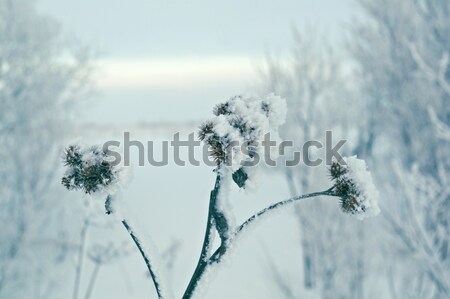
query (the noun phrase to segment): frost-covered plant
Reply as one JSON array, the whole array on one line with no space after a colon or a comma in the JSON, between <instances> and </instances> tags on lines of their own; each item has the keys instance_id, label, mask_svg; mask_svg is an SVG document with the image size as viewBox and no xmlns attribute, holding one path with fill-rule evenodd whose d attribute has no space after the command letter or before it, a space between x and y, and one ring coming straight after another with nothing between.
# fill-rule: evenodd
<instances>
[{"instance_id":1,"label":"frost-covered plant","mask_svg":"<svg viewBox=\"0 0 450 299\"><path fill-rule=\"evenodd\" d=\"M270 133L277 137L277 128L283 123L286 111L284 100L272 94L263 98L236 96L225 103L217 106L214 110L215 117L201 126L199 132L199 138L208 144L211 149L210 153L216 164L216 181L210 197L206 230L199 260L182 298L191 298L196 295L207 274L212 272L212 266L220 263L240 235L256 220L283 206L308 198L320 196L330 196L339 197L343 211L355 215L360 219L377 214L379 210L377 201L378 195L364 161L351 157L332 164L330 168L330 175L334 185L327 190L297 196L271 205L255 214L239 225L234 224L233 216L228 208L228 196L229 182L233 181L241 188L246 187L253 177L257 167L248 165L257 154L264 154L260 145L266 133ZM62 182L69 189L81 189L90 194L100 191L107 191L105 206L108 215L117 211L111 207L115 195L108 189L109 185L120 181L120 171L111 166L107 152L100 151L97 147L82 149L77 146L71 146L66 151L64 162L69 168ZM161 283L160 276L156 274L154 266L140 239L131 228L128 222L122 216L121 220L143 257L155 286L158 297L163 299L167 294ZM220 245L213 249L213 236L217 233L220 237ZM233 148L235 144L244 145L237 150Z\"/></svg>"},{"instance_id":2,"label":"frost-covered plant","mask_svg":"<svg viewBox=\"0 0 450 299\"><path fill-rule=\"evenodd\" d=\"M228 101L217 105L214 109L214 118L203 123L199 129L199 139L208 144L211 150L211 155L218 167L227 167L232 173L232 177L235 183L241 188L245 187L250 174L249 166L253 164L256 154L259 157L270 154L272 158L276 158L277 152L265 153L261 145L265 135L270 134L271 140L278 139L278 127L285 122L286 112L286 104L284 100L277 96L270 94L263 99L256 97L245 97L240 95L233 97Z\"/></svg>"},{"instance_id":3,"label":"frost-covered plant","mask_svg":"<svg viewBox=\"0 0 450 299\"><path fill-rule=\"evenodd\" d=\"M94 53L82 42L66 32L58 20L39 9L39 1L19 0L0 0L0 208L0 222L2 226L0 237L0 297L29 298L35 296L36 289L47 290L46 297L56 297L58 286L62 285L61 269L69 265L73 242L67 239L72 238L78 228L74 224L77 214L73 213L63 221L53 222L66 209L61 205L61 198L56 190L55 179L61 143L67 135L73 133L73 123L76 112L81 103L78 99L89 97L89 91L94 87L93 76L96 70ZM35 259L36 252L46 252L45 256ZM58 242L43 242L43 240L58 240ZM39 277L38 281L30 277Z\"/></svg>"},{"instance_id":4,"label":"frost-covered plant","mask_svg":"<svg viewBox=\"0 0 450 299\"><path fill-rule=\"evenodd\" d=\"M290 199L276 203L262 210L248 219L240 225L233 226L233 218L227 207L227 193L223 190L230 178L240 187L244 187L254 174L254 167L241 166L250 161L255 154L263 155L260 145L264 135L268 133L278 138L277 128L285 122L286 106L284 99L271 94L264 98L236 96L232 98L227 102L216 106L213 112L216 117L200 126L199 137L211 147L211 155L217 163L216 173L217 177L214 188L211 193L209 213L204 242L197 267L185 292L183 298L190 298L198 286L204 274L211 265L219 263L234 241L249 225L257 219L282 206L302 199L319 196L332 196L339 197L343 206L344 201L348 205L351 199L353 206L353 210L348 206L348 212L357 215L359 219L363 219L365 214L376 215L379 211L377 202L378 195L364 161L352 157L344 160L344 163L335 162L329 170L335 184L327 190L294 197ZM210 255L212 238L215 229L221 238L221 245ZM244 150L238 151L229 148L236 144L244 144ZM338 166L341 173L336 172ZM346 186L348 190L344 190Z\"/></svg>"},{"instance_id":5,"label":"frost-covered plant","mask_svg":"<svg viewBox=\"0 0 450 299\"><path fill-rule=\"evenodd\" d=\"M361 219L368 216L374 216L378 214L380 210L378 204L378 192L373 182L371 175L367 170L366 164L363 160L357 159L355 155L354 157L344 158L345 164L341 164L334 160L330 168L330 176L333 182L335 183L332 190L335 195L340 197L340 205L343 212L355 215Z\"/></svg>"},{"instance_id":6,"label":"frost-covered plant","mask_svg":"<svg viewBox=\"0 0 450 299\"><path fill-rule=\"evenodd\" d=\"M67 168L65 175L62 179L62 184L69 190L80 189L88 194L96 192L106 188L110 188L119 181L119 176L121 169L111 164L108 153L98 146L83 148L78 145L72 145L66 149L64 157L64 163Z\"/></svg>"},{"instance_id":7,"label":"frost-covered plant","mask_svg":"<svg viewBox=\"0 0 450 299\"><path fill-rule=\"evenodd\" d=\"M143 245L142 240L133 229L129 221L119 214L115 205L116 194L120 188L120 184L124 181L123 168L116 166L111 163L113 160L108 151L104 151L100 146L95 146L85 147L78 145L71 145L66 150L63 158L63 162L67 169L62 179L62 184L69 190L81 190L88 194L102 194L106 196L105 201L105 205L106 215L114 214L120 218L120 220L139 250L147 266L150 275L154 283L158 296L163 298L163 291L157 274Z\"/></svg>"}]
</instances>

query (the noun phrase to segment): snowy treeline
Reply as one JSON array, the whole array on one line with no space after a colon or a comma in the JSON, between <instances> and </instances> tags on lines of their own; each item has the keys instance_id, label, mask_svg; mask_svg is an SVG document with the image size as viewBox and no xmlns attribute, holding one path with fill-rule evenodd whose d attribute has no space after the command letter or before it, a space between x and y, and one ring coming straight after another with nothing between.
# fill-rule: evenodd
<instances>
[{"instance_id":1,"label":"snowy treeline","mask_svg":"<svg viewBox=\"0 0 450 299\"><path fill-rule=\"evenodd\" d=\"M329 128L350 140L345 150L366 159L372 168L381 193L382 216L360 226L345 220L319 201L310 202L312 209L297 208L301 241L297 252L303 256L303 289L321 297L359 298L363 297L422 298L446 298L450 296L449 225L450 192L448 179L450 168L450 147L448 135L450 122L449 63L450 3L446 1L380 1L358 1L362 15L349 26L351 35L345 48L346 54L339 49L332 51L321 35L313 31L296 32L294 50L288 64L269 56L263 72L264 88L285 95L289 105L296 108L291 111L281 137L298 140L319 138ZM321 181L315 169L303 167L298 170L282 169L291 192L306 191ZM278 283L279 291L287 297L300 297L289 285L297 282Z\"/></svg>"},{"instance_id":2,"label":"snowy treeline","mask_svg":"<svg viewBox=\"0 0 450 299\"><path fill-rule=\"evenodd\" d=\"M63 196L55 186L62 140L70 130L70 112L73 107L75 97L85 93L88 88L87 79L89 75L89 56L86 51L65 39L61 33L57 21L37 13L33 3L29 1L15 0L1 0L0 5L0 213L1 232L0 237L0 297L5 298L17 295L38 297L48 296L54 292L55 286L56 271L46 271L65 265L72 246L68 239L75 227L64 223L64 215L68 207L60 201Z\"/></svg>"}]
</instances>

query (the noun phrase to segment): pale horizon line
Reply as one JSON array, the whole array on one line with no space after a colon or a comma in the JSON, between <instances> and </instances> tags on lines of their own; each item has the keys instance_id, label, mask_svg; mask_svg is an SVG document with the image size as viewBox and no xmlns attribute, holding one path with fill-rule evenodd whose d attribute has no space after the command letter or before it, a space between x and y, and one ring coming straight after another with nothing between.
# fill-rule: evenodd
<instances>
[{"instance_id":1,"label":"pale horizon line","mask_svg":"<svg viewBox=\"0 0 450 299\"><path fill-rule=\"evenodd\" d=\"M205 84L220 85L220 84L239 85L244 85L250 83L251 79L257 76L256 67L251 58L242 56L209 56L205 57L195 56L188 56L186 57L146 58L135 58L105 59L99 60L100 75L97 81L98 86L102 88L118 87L119 88L148 88L163 87L167 88L174 87L193 88L205 86Z\"/></svg>"}]
</instances>

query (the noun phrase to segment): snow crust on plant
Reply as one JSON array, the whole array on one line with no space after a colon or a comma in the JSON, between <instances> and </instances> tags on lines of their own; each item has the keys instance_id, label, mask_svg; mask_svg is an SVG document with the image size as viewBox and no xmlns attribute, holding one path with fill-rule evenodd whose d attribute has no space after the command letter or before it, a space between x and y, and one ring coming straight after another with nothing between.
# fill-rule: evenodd
<instances>
[{"instance_id":1,"label":"snow crust on plant","mask_svg":"<svg viewBox=\"0 0 450 299\"><path fill-rule=\"evenodd\" d=\"M193 293L192 294L191 298L196 299L206 298L205 297L205 295L210 285L213 281L217 275L216 274L215 272L218 265L219 264L214 264L212 265L208 265L199 281L197 281L197 285Z\"/></svg>"},{"instance_id":2,"label":"snow crust on plant","mask_svg":"<svg viewBox=\"0 0 450 299\"><path fill-rule=\"evenodd\" d=\"M365 218L378 215L380 213L379 202L379 193L374 184L371 173L367 169L365 161L357 158L356 156L343 158L346 164L343 166L346 171L343 176L355 185L358 195L356 198L358 204L355 208L355 214L358 219L362 220Z\"/></svg>"},{"instance_id":3,"label":"snow crust on plant","mask_svg":"<svg viewBox=\"0 0 450 299\"><path fill-rule=\"evenodd\" d=\"M192 298L204 298L210 285L218 275L219 272L222 271L230 266L232 262L232 258L238 242L237 243L235 239L231 239L224 244L221 245L228 247L226 251L221 257L219 262L215 261L210 261L201 278L197 283L195 290L192 295Z\"/></svg>"},{"instance_id":4,"label":"snow crust on plant","mask_svg":"<svg viewBox=\"0 0 450 299\"><path fill-rule=\"evenodd\" d=\"M229 199L229 194L231 186L231 174L229 169L220 169L221 181L220 189L219 190L216 201L216 207L223 215L226 219L229 229L228 234L235 230L236 222L234 214L232 205ZM229 237L231 236L226 236Z\"/></svg>"},{"instance_id":5,"label":"snow crust on plant","mask_svg":"<svg viewBox=\"0 0 450 299\"><path fill-rule=\"evenodd\" d=\"M64 175L63 181L63 185L70 189L81 189L86 193L90 194L111 195L118 193L124 187L127 182L129 177L127 169L119 165L112 164L114 157L109 156L100 146L88 146L77 144L79 145L73 145L67 148L63 159L67 168Z\"/></svg>"},{"instance_id":6,"label":"snow crust on plant","mask_svg":"<svg viewBox=\"0 0 450 299\"><path fill-rule=\"evenodd\" d=\"M223 164L234 172L241 168L243 162L252 161L255 153L261 157L261 161L264 154L261 144L265 134L270 133L271 140L279 140L278 127L285 122L286 114L286 101L280 97L273 94L269 94L262 98L255 96L235 96L225 103L217 106L215 112L216 116L208 122L212 126L211 130L205 133L204 139L207 143L212 138L220 144L222 152L225 155ZM272 148L271 154L273 158L277 158L278 152ZM241 150L242 144L247 150L247 152Z\"/></svg>"},{"instance_id":7,"label":"snow crust on plant","mask_svg":"<svg viewBox=\"0 0 450 299\"><path fill-rule=\"evenodd\" d=\"M214 242L216 238L216 231L212 228L209 232L209 238L210 242L206 248L206 254L202 259L203 261L207 261L208 258L212 255L214 248Z\"/></svg>"},{"instance_id":8,"label":"snow crust on plant","mask_svg":"<svg viewBox=\"0 0 450 299\"><path fill-rule=\"evenodd\" d=\"M145 238L134 229L134 224L127 220L128 228L128 232L136 237L136 241L141 249L147 260L151 261L152 270L155 276L155 279L158 283L160 292L163 298L174 298L173 294L172 294L170 289L166 287L168 284L164 278L165 276L163 272L164 267L159 263L160 260L157 248L152 242L144 242Z\"/></svg>"}]
</instances>

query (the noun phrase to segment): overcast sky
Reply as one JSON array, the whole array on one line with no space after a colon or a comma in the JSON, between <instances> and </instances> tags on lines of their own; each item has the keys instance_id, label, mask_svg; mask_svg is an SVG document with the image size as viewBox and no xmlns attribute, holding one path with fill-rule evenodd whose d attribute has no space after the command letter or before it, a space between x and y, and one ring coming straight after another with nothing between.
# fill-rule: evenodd
<instances>
[{"instance_id":1,"label":"overcast sky","mask_svg":"<svg viewBox=\"0 0 450 299\"><path fill-rule=\"evenodd\" d=\"M202 0L48 0L38 0L40 10L57 18L63 24L64 29L103 54L99 85L102 95L96 98L97 105L91 107L87 120L98 120L97 114L102 111L102 120L110 121L119 119L124 122L148 120L165 120L205 118L214 104L236 94L255 91L256 67L262 62L266 50L278 54L288 53L292 45L292 28L316 27L323 31L335 42L341 41L343 25L349 22L353 12L353 0L281 0L277 1L261 0L230 0L224 1Z\"/></svg>"},{"instance_id":2,"label":"overcast sky","mask_svg":"<svg viewBox=\"0 0 450 299\"><path fill-rule=\"evenodd\" d=\"M290 28L295 25L300 27L307 23L320 25L334 36L340 24L348 21L351 14L352 0L235 0L220 1L208 0L94 0L40 0L42 10L58 17L67 27L85 40L93 41L106 50L114 57L154 57L179 55L184 56L213 55L252 55L261 54L264 48L285 49L290 46L291 39Z\"/></svg>"}]
</instances>

